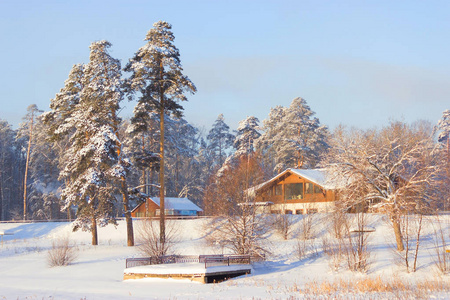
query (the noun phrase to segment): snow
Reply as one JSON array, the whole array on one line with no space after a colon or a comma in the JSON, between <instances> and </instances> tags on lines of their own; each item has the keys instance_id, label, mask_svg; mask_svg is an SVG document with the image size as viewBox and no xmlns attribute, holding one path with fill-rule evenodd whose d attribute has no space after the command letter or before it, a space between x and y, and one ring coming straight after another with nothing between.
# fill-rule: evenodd
<instances>
[{"instance_id":1,"label":"snow","mask_svg":"<svg viewBox=\"0 0 450 300\"><path fill-rule=\"evenodd\" d=\"M251 274L239 277L217 284L201 284L187 280L163 279L155 279L123 280L126 257L141 257L136 247L126 247L126 221L120 221L117 227L110 225L99 229L99 246L90 246L91 234L83 231L72 232L72 223L0 223L0 231L13 232L14 235L4 236L4 243L0 250L0 299L113 299L293 299L307 298L300 292L308 283L319 282L355 281L380 277L388 282L394 278L410 283L438 280L449 282L449 275L438 275L432 260L434 245L432 241L433 229L433 217L426 217L426 224L423 230L423 239L419 256L419 270L414 273L407 273L404 267L394 263L395 254L391 246L393 239L392 229L384 216L375 214L370 216L368 225L376 229L370 236L371 264L367 274L347 271L343 265L338 272L331 270L329 258L319 250L317 255L309 255L299 260L295 252L298 241L294 236L285 241L275 231L271 231L266 246L271 253L266 262L254 264ZM207 219L173 221L179 229L179 241L176 245L176 253L182 255L221 254L224 249L206 244L203 228L209 223ZM70 266L50 268L47 263L47 252L51 247L52 241L62 237L68 237L77 250L77 258ZM309 242L320 249L329 216L317 214L314 217L314 227L317 238ZM325 296L320 299L388 299L397 297L391 294L359 294L355 291L355 297L343 293L331 296ZM450 229L450 215L441 218L441 223L446 229L446 234ZM432 297L443 299L450 298L450 292L434 292ZM301 216L293 216L295 220L293 233L301 224ZM317 299L317 295L308 298ZM133 221L138 226L139 221Z\"/></svg>"},{"instance_id":2,"label":"snow","mask_svg":"<svg viewBox=\"0 0 450 300\"><path fill-rule=\"evenodd\" d=\"M173 263L175 264L157 265L141 266L124 269L124 273L145 274L209 274L218 272L233 271L246 270L251 269L251 265L233 265L213 266L206 268L204 263Z\"/></svg>"},{"instance_id":3,"label":"snow","mask_svg":"<svg viewBox=\"0 0 450 300\"><path fill-rule=\"evenodd\" d=\"M181 198L165 197L164 199L165 201L165 205L166 209L181 210L192 210L201 212L202 210L201 208L196 205L190 200L187 198ZM152 197L151 200L160 207L160 198L158 197Z\"/></svg>"},{"instance_id":4,"label":"snow","mask_svg":"<svg viewBox=\"0 0 450 300\"><path fill-rule=\"evenodd\" d=\"M326 169L288 169L293 173L310 181L317 184L326 189L332 189L333 187L328 184L327 179L328 181Z\"/></svg>"},{"instance_id":5,"label":"snow","mask_svg":"<svg viewBox=\"0 0 450 300\"><path fill-rule=\"evenodd\" d=\"M330 183L326 169L322 168L318 169L293 169L289 168L269 180L249 189L249 193L254 193L261 188L266 185L276 180L284 175L289 172L306 179L326 189L334 189L334 185Z\"/></svg>"}]
</instances>

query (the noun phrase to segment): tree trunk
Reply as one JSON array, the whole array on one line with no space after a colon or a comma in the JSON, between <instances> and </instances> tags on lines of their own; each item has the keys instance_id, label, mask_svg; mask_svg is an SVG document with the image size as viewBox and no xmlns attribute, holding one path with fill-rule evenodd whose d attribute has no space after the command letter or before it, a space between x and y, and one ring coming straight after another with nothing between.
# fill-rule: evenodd
<instances>
[{"instance_id":1,"label":"tree trunk","mask_svg":"<svg viewBox=\"0 0 450 300\"><path fill-rule=\"evenodd\" d=\"M123 201L123 207L124 209L127 228L127 246L134 246L134 237L133 226L132 222L131 211L129 207L129 200L127 190L127 186L125 182L125 178L123 176L121 179L121 185Z\"/></svg>"},{"instance_id":2,"label":"tree trunk","mask_svg":"<svg viewBox=\"0 0 450 300\"><path fill-rule=\"evenodd\" d=\"M97 222L94 214L92 217L91 234L92 232L92 245L98 245L97 225Z\"/></svg>"},{"instance_id":3,"label":"tree trunk","mask_svg":"<svg viewBox=\"0 0 450 300\"><path fill-rule=\"evenodd\" d=\"M160 120L160 170L159 174L160 192L160 242L163 246L165 242L165 205L164 192L165 188L164 183L164 104L162 95L161 94Z\"/></svg>"},{"instance_id":4,"label":"tree trunk","mask_svg":"<svg viewBox=\"0 0 450 300\"><path fill-rule=\"evenodd\" d=\"M120 179L122 198L123 207L126 221L127 229L127 246L134 246L134 235L131 211L129 206L128 187L125 175L120 175ZM116 142L118 163L121 165L123 164L122 153L122 145L119 138L118 129L119 125L116 118L115 111L111 111L113 117L114 115L113 128L118 142Z\"/></svg>"},{"instance_id":5,"label":"tree trunk","mask_svg":"<svg viewBox=\"0 0 450 300\"><path fill-rule=\"evenodd\" d=\"M24 187L23 206L23 219L25 222L27 215L27 201L26 203L27 197L27 182L28 172L30 157L31 148L31 144L33 133L33 128L34 116L33 111L31 116L30 131L29 140L28 144L26 162L24 180Z\"/></svg>"},{"instance_id":6,"label":"tree trunk","mask_svg":"<svg viewBox=\"0 0 450 300\"><path fill-rule=\"evenodd\" d=\"M394 231L397 246L397 250L399 251L403 251L404 250L404 246L403 241L401 230L400 223L397 217L393 217L392 220Z\"/></svg>"}]
</instances>

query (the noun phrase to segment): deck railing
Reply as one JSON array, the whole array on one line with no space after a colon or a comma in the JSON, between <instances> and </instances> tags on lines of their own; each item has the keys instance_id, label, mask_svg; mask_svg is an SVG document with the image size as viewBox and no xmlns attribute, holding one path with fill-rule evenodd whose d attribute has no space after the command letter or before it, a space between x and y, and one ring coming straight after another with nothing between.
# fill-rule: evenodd
<instances>
[{"instance_id":1,"label":"deck railing","mask_svg":"<svg viewBox=\"0 0 450 300\"><path fill-rule=\"evenodd\" d=\"M257 257L249 255L209 255L189 256L185 256L172 255L168 256L155 257L135 258L126 258L126 268L129 268L139 266L161 264L184 263L205 263L205 268L213 266L227 265L244 264L250 264L257 261L265 260L265 257Z\"/></svg>"}]
</instances>

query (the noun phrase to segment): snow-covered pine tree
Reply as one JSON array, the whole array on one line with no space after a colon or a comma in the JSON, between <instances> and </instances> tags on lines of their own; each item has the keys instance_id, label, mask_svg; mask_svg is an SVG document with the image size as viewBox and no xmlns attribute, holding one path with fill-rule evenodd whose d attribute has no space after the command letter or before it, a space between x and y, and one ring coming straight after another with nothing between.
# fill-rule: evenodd
<instances>
[{"instance_id":1,"label":"snow-covered pine tree","mask_svg":"<svg viewBox=\"0 0 450 300\"><path fill-rule=\"evenodd\" d=\"M223 114L220 114L217 118L207 136L208 143L208 147L213 155L216 161L216 165L221 166L224 162L227 156L228 156L226 151L232 147L235 137L230 131L229 126L225 123Z\"/></svg>"},{"instance_id":2,"label":"snow-covered pine tree","mask_svg":"<svg viewBox=\"0 0 450 300\"><path fill-rule=\"evenodd\" d=\"M320 124L319 119L314 117L315 113L311 110L306 101L299 97L294 99L289 107L285 108L278 107L272 110L268 120L264 122L265 133L261 139L260 143L265 149L261 153L275 154L275 172L279 172L287 168L314 168L319 161L320 155L328 148L327 139L329 134L326 126Z\"/></svg>"},{"instance_id":3,"label":"snow-covered pine tree","mask_svg":"<svg viewBox=\"0 0 450 300\"><path fill-rule=\"evenodd\" d=\"M28 181L28 173L30 162L31 150L32 144L34 141L33 131L37 116L43 112L38 109L37 105L33 104L27 107L27 113L24 119L25 122L21 124L18 133L17 138L23 138L27 139L27 144L26 159L24 179L23 205L23 220L25 221L27 218L27 203Z\"/></svg>"},{"instance_id":4,"label":"snow-covered pine tree","mask_svg":"<svg viewBox=\"0 0 450 300\"><path fill-rule=\"evenodd\" d=\"M159 174L160 190L160 239L161 243L165 243L165 212L164 193L165 189L164 182L164 115L171 114L181 117L182 107L178 102L187 100L185 92L195 93L196 89L194 85L187 76L183 75L180 60L179 50L173 45L174 36L171 30L172 26L168 23L164 21L157 21L149 31L145 39L148 43L138 50L138 51L125 67L125 71L131 72L131 76L127 81L126 87L131 99L135 93L141 94L137 103L150 112L155 110L159 112L160 118L160 170Z\"/></svg>"},{"instance_id":5,"label":"snow-covered pine tree","mask_svg":"<svg viewBox=\"0 0 450 300\"><path fill-rule=\"evenodd\" d=\"M24 156L22 152L22 147L26 148L26 144L21 141L17 141L15 137L16 134L11 125L6 121L0 119L0 220L7 220L13 218L15 212L19 212L19 206L23 192L22 188L23 186L17 183L22 182L24 174L22 171L25 163ZM18 214L17 217L21 217Z\"/></svg>"},{"instance_id":6,"label":"snow-covered pine tree","mask_svg":"<svg viewBox=\"0 0 450 300\"><path fill-rule=\"evenodd\" d=\"M191 125L183 118L174 118L166 117L166 131L165 140L167 152L166 159L166 177L169 183L166 187L166 193L173 196L179 197L181 192L186 196L192 193L188 190L197 188L194 182L197 176L191 173L192 177L186 175L194 170L197 163L196 156L198 153L198 144L199 140L198 135L198 129Z\"/></svg>"},{"instance_id":7,"label":"snow-covered pine tree","mask_svg":"<svg viewBox=\"0 0 450 300\"><path fill-rule=\"evenodd\" d=\"M450 136L450 110L445 110L442 117L438 122L438 124L437 129L440 131L438 137L439 142L446 142L449 140Z\"/></svg>"},{"instance_id":8,"label":"snow-covered pine tree","mask_svg":"<svg viewBox=\"0 0 450 300\"><path fill-rule=\"evenodd\" d=\"M254 146L258 139L261 135L259 131L259 119L253 116L251 116L239 122L239 125L237 129L237 132L234 143L234 148L236 149L235 156L240 156L245 154L250 156L255 150Z\"/></svg>"},{"instance_id":9,"label":"snow-covered pine tree","mask_svg":"<svg viewBox=\"0 0 450 300\"><path fill-rule=\"evenodd\" d=\"M41 117L36 115L33 122L32 145L32 151L30 151L29 160L28 175L29 179L27 197L27 216L33 220L48 220L60 218L60 201L58 195L58 189L62 186L58 179L58 155L57 148L53 147L53 143L49 142L46 126L42 121ZM19 130L19 136L23 136L29 140L29 127L25 123Z\"/></svg>"},{"instance_id":10,"label":"snow-covered pine tree","mask_svg":"<svg viewBox=\"0 0 450 300\"><path fill-rule=\"evenodd\" d=\"M263 131L260 138L257 141L256 148L262 156L263 163L266 170L270 173L269 176L272 177L282 171L276 168L277 164L278 156L278 150L275 146L277 139L284 124L284 120L286 112L285 108L279 105L270 109L269 115L267 119L263 120Z\"/></svg>"},{"instance_id":11,"label":"snow-covered pine tree","mask_svg":"<svg viewBox=\"0 0 450 300\"><path fill-rule=\"evenodd\" d=\"M98 245L97 228L97 220L100 220L100 227L109 223L115 223L114 210L115 195L120 191L127 198L126 176L128 164L121 150L121 144L117 134L118 125L120 121L117 115L119 108L119 102L123 99L120 62L110 56L107 50L111 45L107 40L91 43L90 50L90 62L85 65L76 65L72 70L64 87L51 102L52 111L43 117L48 122L56 122L52 128L54 137L69 135L69 146L66 152L64 167L60 174L60 178L65 180L66 185L62 192L62 197L65 201L65 206L78 205L76 227L92 231L92 245ZM128 231L128 245L134 242L132 232ZM130 209L124 206L125 216L129 215ZM127 207L127 199L122 202Z\"/></svg>"},{"instance_id":12,"label":"snow-covered pine tree","mask_svg":"<svg viewBox=\"0 0 450 300\"><path fill-rule=\"evenodd\" d=\"M443 178L446 178L442 182L442 186L440 189L441 197L440 197L443 201L443 209L448 210L450 203L450 110L444 110L442 118L438 122L437 131L438 129L438 141L444 145L441 152L445 162L442 169L441 173Z\"/></svg>"},{"instance_id":13,"label":"snow-covered pine tree","mask_svg":"<svg viewBox=\"0 0 450 300\"><path fill-rule=\"evenodd\" d=\"M147 195L153 195L153 188L152 184L154 175L159 168L159 141L159 114L146 104L149 103L139 103L134 107L133 115L126 131L128 137L126 143L134 165L140 172L140 180L139 184L142 188L142 192Z\"/></svg>"}]
</instances>

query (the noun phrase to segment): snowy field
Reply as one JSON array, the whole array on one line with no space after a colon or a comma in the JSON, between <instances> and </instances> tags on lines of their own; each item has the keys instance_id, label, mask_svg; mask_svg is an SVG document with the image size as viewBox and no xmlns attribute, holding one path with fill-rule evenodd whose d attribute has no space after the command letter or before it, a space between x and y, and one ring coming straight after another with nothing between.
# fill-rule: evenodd
<instances>
[{"instance_id":1,"label":"snowy field","mask_svg":"<svg viewBox=\"0 0 450 300\"><path fill-rule=\"evenodd\" d=\"M0 223L0 232L14 232L14 235L5 235L3 245L0 249L0 299L161 299L371 299L422 298L450 299L450 291L414 291L418 283L443 284L449 287L450 275L440 276L433 261L434 250L433 235L433 218L426 218L419 252L417 273L408 273L403 265L394 262L396 255L392 248L393 241L392 230L381 215L370 215L369 225L375 229L370 238L371 263L366 274L348 271L344 261L336 272L332 266L331 258L322 252L323 237L327 235L328 215L314 215L314 223L315 239L308 241L308 252L300 260L298 254L298 240L296 236L296 230L302 223L300 215L295 219L294 230L289 239L285 240L275 231L270 231L266 246L271 253L266 262L254 265L252 274L216 284L204 284L183 280L160 279L122 280L126 257L141 257L135 247L126 247L126 227L124 222L120 222L118 227L110 226L99 229L99 246L90 246L91 235L86 232L71 232L71 223L37 223L33 224L9 223ZM176 253L182 255L192 255L221 253L222 249L208 246L203 228L208 219L174 221L179 230L179 242L176 247ZM53 240L67 236L77 250L77 258L72 265L64 267L48 267L47 256ZM393 282L397 285L401 282L409 287L406 292L363 292L356 290L334 290L329 286L334 282L363 282L369 279L375 281L380 280L386 283ZM447 215L443 222L448 240L450 219ZM135 221L135 228L140 221Z\"/></svg>"}]
</instances>

